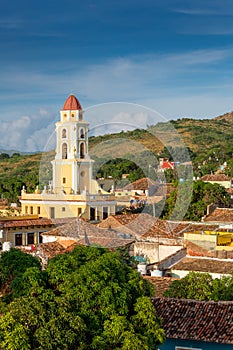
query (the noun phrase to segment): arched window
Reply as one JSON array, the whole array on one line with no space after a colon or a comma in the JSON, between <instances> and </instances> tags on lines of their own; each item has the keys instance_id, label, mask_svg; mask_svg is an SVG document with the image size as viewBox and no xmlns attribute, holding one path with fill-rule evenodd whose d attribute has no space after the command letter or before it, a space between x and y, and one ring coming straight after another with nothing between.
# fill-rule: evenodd
<instances>
[{"instance_id":1,"label":"arched window","mask_svg":"<svg viewBox=\"0 0 233 350\"><path fill-rule=\"evenodd\" d=\"M66 138L66 129L63 129L62 132L62 138Z\"/></svg>"},{"instance_id":2,"label":"arched window","mask_svg":"<svg viewBox=\"0 0 233 350\"><path fill-rule=\"evenodd\" d=\"M83 128L81 129L80 130L80 138L85 138L85 133Z\"/></svg>"},{"instance_id":3,"label":"arched window","mask_svg":"<svg viewBox=\"0 0 233 350\"><path fill-rule=\"evenodd\" d=\"M85 154L85 146L83 142L80 144L80 158L83 159Z\"/></svg>"},{"instance_id":4,"label":"arched window","mask_svg":"<svg viewBox=\"0 0 233 350\"><path fill-rule=\"evenodd\" d=\"M62 159L67 159L67 145L68 144L64 143L62 145Z\"/></svg>"}]
</instances>

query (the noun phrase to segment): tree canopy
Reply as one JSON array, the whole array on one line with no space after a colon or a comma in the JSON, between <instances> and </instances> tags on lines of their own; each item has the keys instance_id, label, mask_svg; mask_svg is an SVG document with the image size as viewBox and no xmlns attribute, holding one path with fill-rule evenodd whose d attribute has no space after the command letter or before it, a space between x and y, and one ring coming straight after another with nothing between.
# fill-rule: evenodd
<instances>
[{"instance_id":1,"label":"tree canopy","mask_svg":"<svg viewBox=\"0 0 233 350\"><path fill-rule=\"evenodd\" d=\"M31 349L68 349L72 350L99 349L107 350L112 349L127 350L136 349L156 349L156 346L164 341L164 334L160 320L156 315L150 297L154 291L149 283L141 278L137 271L132 269L125 261L124 257L119 253L100 248L77 246L72 253L67 253L50 260L47 269L42 272L38 266L26 268L15 285L13 284L15 294L12 300L1 304L2 317L0 319L0 347L7 350L18 349L22 350Z\"/></svg>"},{"instance_id":2,"label":"tree canopy","mask_svg":"<svg viewBox=\"0 0 233 350\"><path fill-rule=\"evenodd\" d=\"M178 298L193 299L205 301L209 300L216 301L222 300L225 301L233 301L233 273L229 276L224 276L220 278L214 278L208 273L191 272L183 278L179 280L174 280L167 291L163 295L167 297Z\"/></svg>"},{"instance_id":3,"label":"tree canopy","mask_svg":"<svg viewBox=\"0 0 233 350\"><path fill-rule=\"evenodd\" d=\"M162 214L164 219L169 219L173 212L176 203L178 192L179 190L179 202L180 208L177 209L182 211L182 203L185 204L186 202L186 198L192 190L191 202L185 214L184 219L187 220L200 221L202 217L206 214L207 206L211 203L226 207L230 205L230 197L223 186L216 184L207 183L200 180L192 183L192 187L187 183L179 184L179 189L178 187L172 192L167 200Z\"/></svg>"},{"instance_id":4,"label":"tree canopy","mask_svg":"<svg viewBox=\"0 0 233 350\"><path fill-rule=\"evenodd\" d=\"M4 298L7 298L9 300L20 293L24 287L22 283L24 274L30 267L31 269L35 268L40 272L40 262L36 259L30 255L22 252L18 249L13 248L8 252L2 252L0 260L0 286L2 293L4 290Z\"/></svg>"}]
</instances>

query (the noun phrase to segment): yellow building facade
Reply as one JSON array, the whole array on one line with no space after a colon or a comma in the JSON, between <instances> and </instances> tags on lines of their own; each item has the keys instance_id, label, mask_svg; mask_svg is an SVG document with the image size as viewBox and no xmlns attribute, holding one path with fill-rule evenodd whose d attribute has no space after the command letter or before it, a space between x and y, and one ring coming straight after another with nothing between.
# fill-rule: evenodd
<instances>
[{"instance_id":1,"label":"yellow building facade","mask_svg":"<svg viewBox=\"0 0 233 350\"><path fill-rule=\"evenodd\" d=\"M90 159L88 148L88 131L89 123L84 120L84 112L79 101L74 95L70 95L65 102L63 108L60 112L60 121L56 123L56 148L55 157L52 162L53 176L49 189L45 188L41 191L36 188L35 193L28 194L25 188L22 190L21 195L22 215L39 215L40 217L53 218L75 217L82 216L90 220L100 220L104 219L109 215L115 214L115 208L116 204L115 197L111 194L102 190L98 185L97 181L92 178L92 172L93 160Z\"/></svg>"}]
</instances>

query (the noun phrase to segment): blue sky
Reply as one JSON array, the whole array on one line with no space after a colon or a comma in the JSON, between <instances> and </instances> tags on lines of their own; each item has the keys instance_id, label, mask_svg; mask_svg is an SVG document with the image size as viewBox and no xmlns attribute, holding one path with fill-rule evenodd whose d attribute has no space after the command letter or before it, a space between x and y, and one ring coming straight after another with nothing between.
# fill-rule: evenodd
<instances>
[{"instance_id":1,"label":"blue sky","mask_svg":"<svg viewBox=\"0 0 233 350\"><path fill-rule=\"evenodd\" d=\"M74 0L7 1L2 0L0 7L0 104L0 148L27 151L35 151L43 149L49 135L54 128L54 122L59 119L59 112L70 93L74 93L79 99L84 109L100 104L113 102L136 103L157 111L167 120L185 117L210 118L233 110L233 0L139 0L84 1ZM97 123L109 121L107 113L103 111L103 116L96 116ZM148 121L142 118L142 127Z\"/></svg>"}]
</instances>

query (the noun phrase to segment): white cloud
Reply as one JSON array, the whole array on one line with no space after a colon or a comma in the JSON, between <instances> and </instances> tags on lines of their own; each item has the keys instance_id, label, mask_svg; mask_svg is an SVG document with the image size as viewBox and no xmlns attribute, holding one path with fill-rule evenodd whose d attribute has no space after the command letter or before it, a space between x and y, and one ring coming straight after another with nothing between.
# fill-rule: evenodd
<instances>
[{"instance_id":1,"label":"white cloud","mask_svg":"<svg viewBox=\"0 0 233 350\"><path fill-rule=\"evenodd\" d=\"M215 1L211 0L205 0L205 2L201 1L192 2L192 4L190 7L186 2L185 6L176 6L178 7L172 9L173 12L180 13L185 15L194 16L228 16L233 14L233 12L232 1L230 0Z\"/></svg>"},{"instance_id":2,"label":"white cloud","mask_svg":"<svg viewBox=\"0 0 233 350\"><path fill-rule=\"evenodd\" d=\"M37 130L35 130L30 136L29 134L26 140L27 149L36 151L40 150L44 151L48 151L54 149L55 149L55 143L54 124L49 124L48 127Z\"/></svg>"},{"instance_id":3,"label":"white cloud","mask_svg":"<svg viewBox=\"0 0 233 350\"><path fill-rule=\"evenodd\" d=\"M85 94L92 96L96 99L102 99L105 103L104 98L116 100L116 96L121 96L121 98L128 98L130 103L133 99L136 104L137 98L141 96L152 95L156 90L159 94L162 85L171 83L174 79L179 78L180 73L186 72L190 74L198 69L204 73L207 63L210 70L212 64L219 64L233 55L232 49L205 50L197 50L179 54L153 55L142 56L125 59L121 59L110 60L104 64L91 66L87 67L81 74L82 90Z\"/></svg>"},{"instance_id":4,"label":"white cloud","mask_svg":"<svg viewBox=\"0 0 233 350\"><path fill-rule=\"evenodd\" d=\"M22 116L11 121L0 121L0 149L12 149L21 151L26 152L32 152L36 151L43 150L54 127L54 124L52 128L48 122L48 118L46 119L45 126L42 125L40 112L36 115L28 116Z\"/></svg>"}]
</instances>

